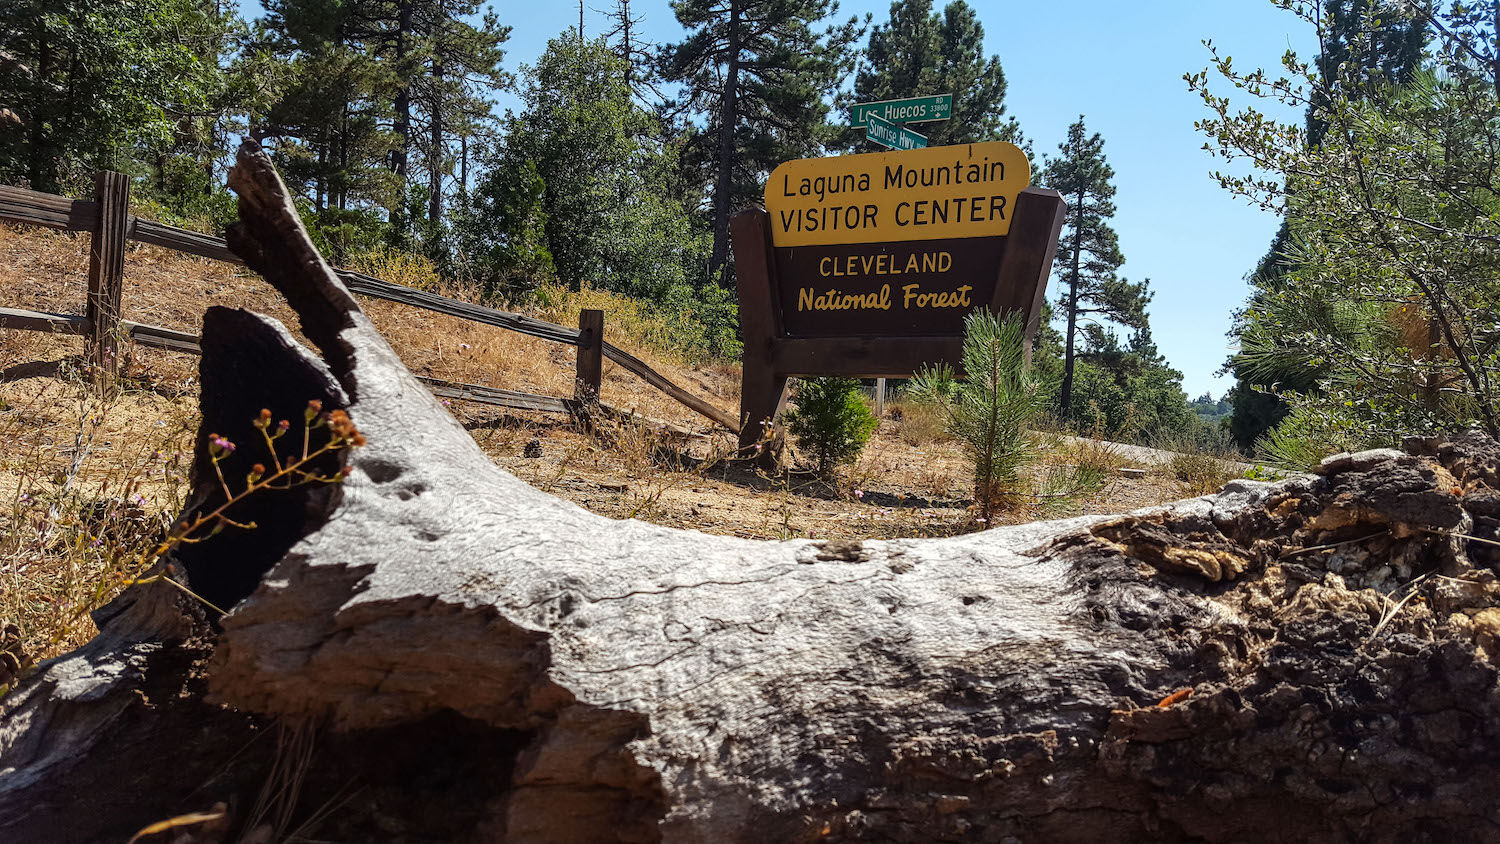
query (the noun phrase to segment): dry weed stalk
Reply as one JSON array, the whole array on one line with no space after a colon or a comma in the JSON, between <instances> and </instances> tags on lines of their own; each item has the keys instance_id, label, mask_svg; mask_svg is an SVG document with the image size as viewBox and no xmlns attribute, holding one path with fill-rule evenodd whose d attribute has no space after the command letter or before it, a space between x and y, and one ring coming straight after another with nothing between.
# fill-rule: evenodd
<instances>
[{"instance_id":1,"label":"dry weed stalk","mask_svg":"<svg viewBox=\"0 0 1500 844\"><path fill-rule=\"evenodd\" d=\"M160 565L163 559L178 546L201 542L227 528L255 529L255 522L240 523L229 517L228 511L250 496L272 490L286 490L302 485L339 483L347 474L347 468L333 475L322 475L308 468L322 456L364 445L364 438L345 411L323 412L320 401L310 401L304 414L300 450L283 456L277 453L277 442L289 432L290 422L283 419L273 427L271 411L265 409L253 423L266 447L272 467L257 462L245 477L243 488L236 492L219 464L238 449L232 440L210 433L208 446L210 461L224 496L223 502L177 523L159 540L144 549L133 549L127 544L101 548L106 569L71 600L71 605L37 652L52 652L73 636L89 612L104 602L111 593L129 585L162 582L177 588L220 613L224 612L170 576ZM78 532L68 544L64 562L75 577L81 548L86 541L100 549L104 539L85 530ZM40 547L45 548L49 528L58 523L74 472L64 483L37 536L43 537ZM36 651L11 655L12 673L24 672L37 662ZM328 441L314 448L311 431L327 429ZM96 427L102 419L90 416L90 423ZM0 690L5 689L5 677L0 675ZM82 466L82 460L74 460L69 467ZM134 487L126 483L127 494Z\"/></svg>"}]
</instances>

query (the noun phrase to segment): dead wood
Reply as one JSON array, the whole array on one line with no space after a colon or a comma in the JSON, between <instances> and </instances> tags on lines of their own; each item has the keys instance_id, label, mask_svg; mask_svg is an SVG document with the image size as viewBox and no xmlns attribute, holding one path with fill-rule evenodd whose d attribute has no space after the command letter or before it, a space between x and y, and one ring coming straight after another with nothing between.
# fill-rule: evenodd
<instances>
[{"instance_id":1,"label":"dead wood","mask_svg":"<svg viewBox=\"0 0 1500 844\"><path fill-rule=\"evenodd\" d=\"M232 247L294 304L319 358L265 316L214 308L204 320L204 431L245 431L261 405L286 415L313 397L347 409L368 438L342 487L265 502L256 532L222 534L175 561L193 588L217 596L229 615L213 620L160 584L133 589L100 615L101 636L79 651L45 664L0 706L0 840L120 840L151 821L224 803L227 821L201 840L266 840L298 829L319 840L794 841L833 840L1117 841L1500 840L1497 551L1465 537L1496 538L1500 447L1478 435L1409 443L1407 450L1338 457L1319 475L1273 485L1237 480L1219 494L1125 516L1032 524L944 540L752 542L600 517L537 491L494 466L397 359L307 240L267 159L248 144L231 180L242 200ZM204 481L195 506L215 500Z\"/></svg>"}]
</instances>

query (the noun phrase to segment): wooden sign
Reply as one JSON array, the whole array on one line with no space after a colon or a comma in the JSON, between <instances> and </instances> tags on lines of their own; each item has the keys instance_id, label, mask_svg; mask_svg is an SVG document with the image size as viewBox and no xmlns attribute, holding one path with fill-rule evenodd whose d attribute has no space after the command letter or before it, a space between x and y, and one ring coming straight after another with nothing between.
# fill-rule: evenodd
<instances>
[{"instance_id":1,"label":"wooden sign","mask_svg":"<svg viewBox=\"0 0 1500 844\"><path fill-rule=\"evenodd\" d=\"M792 376L907 377L929 363L959 364L964 317L976 307L1025 315L1028 343L1034 334L1066 209L1057 191L1029 187L1030 167L1023 152L1011 144L997 142L786 162L773 171L765 189L766 209L746 211L731 221L744 349L740 445L753 446L784 404L787 379Z\"/></svg>"},{"instance_id":2,"label":"wooden sign","mask_svg":"<svg viewBox=\"0 0 1500 844\"><path fill-rule=\"evenodd\" d=\"M996 279L994 271L1001 257L1003 240L992 237L890 243L774 248L774 259L779 283L777 298L785 334L792 337L953 335L961 332L964 314L993 300Z\"/></svg>"}]
</instances>

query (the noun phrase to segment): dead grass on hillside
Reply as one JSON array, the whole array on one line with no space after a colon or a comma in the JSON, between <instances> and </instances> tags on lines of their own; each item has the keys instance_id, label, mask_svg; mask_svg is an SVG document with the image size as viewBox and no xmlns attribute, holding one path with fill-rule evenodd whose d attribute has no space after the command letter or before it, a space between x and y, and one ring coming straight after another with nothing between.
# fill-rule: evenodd
<instances>
[{"instance_id":1,"label":"dead grass on hillside","mask_svg":"<svg viewBox=\"0 0 1500 844\"><path fill-rule=\"evenodd\" d=\"M366 312L413 372L429 377L546 395L573 396L575 348L395 303L361 299ZM122 308L125 319L197 333L203 312L212 305L248 308L279 319L296 333L297 318L278 293L257 275L235 265L187 256L153 246L133 244L127 253ZM56 312L83 313L86 286L88 237L0 225L0 305ZM628 300L593 291L559 295L541 318L576 326L580 307L606 308L605 338L630 351L679 384L733 412L738 405L738 370L723 367L693 368L665 350L663 321L653 321ZM694 429L706 428L707 421L609 361L605 361L601 397L608 404ZM154 382L184 385L195 381L197 362L191 356L135 347L127 349L132 370ZM433 292L478 302L477 291L438 284Z\"/></svg>"},{"instance_id":2,"label":"dead grass on hillside","mask_svg":"<svg viewBox=\"0 0 1500 844\"><path fill-rule=\"evenodd\" d=\"M43 658L79 645L96 632L86 613L106 601L123 585L125 562L138 558L159 539L163 527L180 508L197 414L190 400L130 388L108 399L98 398L76 374L76 361L60 347L77 340L36 335L18 342L11 336L0 347L0 520L0 625L8 634L9 648L0 657L0 688L8 683L7 675L33 658Z\"/></svg>"}]
</instances>

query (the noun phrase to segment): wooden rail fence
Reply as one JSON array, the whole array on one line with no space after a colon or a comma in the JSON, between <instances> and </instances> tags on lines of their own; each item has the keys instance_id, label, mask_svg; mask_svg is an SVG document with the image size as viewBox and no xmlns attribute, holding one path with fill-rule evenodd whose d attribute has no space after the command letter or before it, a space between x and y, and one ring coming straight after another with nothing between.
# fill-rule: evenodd
<instances>
[{"instance_id":1,"label":"wooden rail fence","mask_svg":"<svg viewBox=\"0 0 1500 844\"><path fill-rule=\"evenodd\" d=\"M106 171L96 174L96 192L93 200L75 199L0 185L0 220L91 235L86 314L76 315L0 307L0 328L52 332L85 336L91 365L100 379L112 379L119 366L118 341L124 337L145 346L199 354L199 338L194 334L122 319L121 310L126 242L132 240L214 260L243 264L222 239L129 215L129 180L121 174ZM421 379L439 396L520 410L578 414L597 404L602 378L602 362L605 357L680 403L730 431L739 433L738 419L679 386L635 356L603 340L603 311L582 310L577 329L433 294L343 269L334 269L351 292L493 326L545 340L577 346L575 396L553 397L427 378ZM620 411L604 408L609 414L622 415Z\"/></svg>"}]
</instances>

